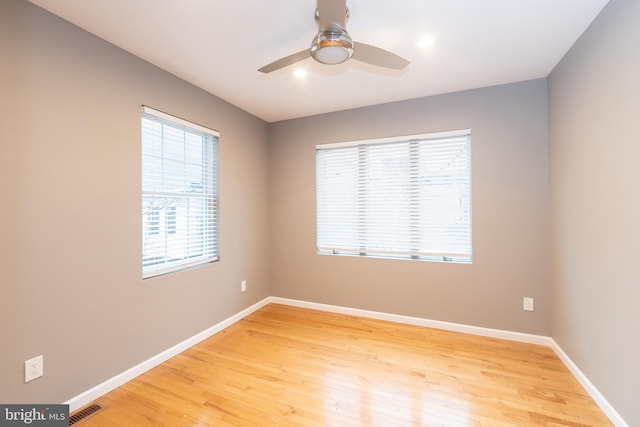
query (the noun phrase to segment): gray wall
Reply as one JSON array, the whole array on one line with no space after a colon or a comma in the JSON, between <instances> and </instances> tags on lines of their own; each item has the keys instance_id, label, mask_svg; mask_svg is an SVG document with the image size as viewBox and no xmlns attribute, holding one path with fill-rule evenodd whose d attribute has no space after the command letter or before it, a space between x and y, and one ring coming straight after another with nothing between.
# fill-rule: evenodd
<instances>
[{"instance_id":1,"label":"gray wall","mask_svg":"<svg viewBox=\"0 0 640 427\"><path fill-rule=\"evenodd\" d=\"M640 324L640 275L638 267L640 256L640 165L640 142L638 131L640 112L640 0L612 0L551 74L549 78L549 97L552 295L552 336L630 425L640 425L640 368L640 342L638 331Z\"/></svg>"},{"instance_id":2,"label":"gray wall","mask_svg":"<svg viewBox=\"0 0 640 427\"><path fill-rule=\"evenodd\" d=\"M267 124L262 121L21 0L1 0L0 5L0 118L0 237L0 403L62 402L203 330L268 296L268 191ZM221 199L220 262L192 270L143 281L141 277L141 152L140 107L142 103L220 131L220 195ZM43 353L45 377L24 385L23 361ZM240 294L240 280L248 280L248 292Z\"/></svg>"},{"instance_id":3,"label":"gray wall","mask_svg":"<svg viewBox=\"0 0 640 427\"><path fill-rule=\"evenodd\" d=\"M546 81L542 79L527 82L450 94L274 123L270 125L270 142L272 269L273 294L277 296L501 329L549 335L548 184L547 114ZM316 255L315 234L315 145L325 143L459 129L472 130L473 265L418 261L392 260ZM535 298L536 312L523 312L521 299L526 296Z\"/></svg>"}]
</instances>

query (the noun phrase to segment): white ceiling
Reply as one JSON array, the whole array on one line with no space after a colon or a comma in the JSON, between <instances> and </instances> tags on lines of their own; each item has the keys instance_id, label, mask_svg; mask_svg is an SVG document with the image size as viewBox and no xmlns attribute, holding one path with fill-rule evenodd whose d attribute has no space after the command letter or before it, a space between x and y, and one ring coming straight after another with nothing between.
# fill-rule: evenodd
<instances>
[{"instance_id":1,"label":"white ceiling","mask_svg":"<svg viewBox=\"0 0 640 427\"><path fill-rule=\"evenodd\" d=\"M412 60L404 71L391 71L353 61L333 66L321 65L308 58L299 67L293 66L265 75L256 70L263 65L308 47L317 31L314 15L316 0L31 0L30 1L141 58L269 122L370 105L537 78L546 77L609 0L346 0L351 15L346 27L354 40L384 48ZM430 36L436 43L428 49L416 48L418 38ZM305 79L294 78L293 70L303 67L308 73Z\"/></svg>"}]
</instances>

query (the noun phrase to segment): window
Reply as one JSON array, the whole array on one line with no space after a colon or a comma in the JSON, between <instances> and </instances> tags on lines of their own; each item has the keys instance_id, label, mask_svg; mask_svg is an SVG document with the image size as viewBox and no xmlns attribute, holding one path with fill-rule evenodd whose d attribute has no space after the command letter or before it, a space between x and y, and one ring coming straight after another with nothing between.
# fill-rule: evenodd
<instances>
[{"instance_id":1,"label":"window","mask_svg":"<svg viewBox=\"0 0 640 427\"><path fill-rule=\"evenodd\" d=\"M348 255L449 261L471 263L471 184L470 161L470 131L460 131L367 141L320 145L316 147L317 217L317 248L319 254Z\"/></svg>"},{"instance_id":2,"label":"window","mask_svg":"<svg viewBox=\"0 0 640 427\"><path fill-rule=\"evenodd\" d=\"M217 154L218 136L217 132L152 109L143 105L142 112L142 212L143 238L142 257L143 277L147 278L218 260L217 232L218 226Z\"/></svg>"}]
</instances>

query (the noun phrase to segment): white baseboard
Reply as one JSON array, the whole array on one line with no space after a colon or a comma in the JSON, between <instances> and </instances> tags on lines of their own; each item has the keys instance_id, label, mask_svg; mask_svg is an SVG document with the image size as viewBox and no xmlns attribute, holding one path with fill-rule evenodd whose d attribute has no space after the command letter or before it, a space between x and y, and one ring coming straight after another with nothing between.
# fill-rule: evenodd
<instances>
[{"instance_id":1,"label":"white baseboard","mask_svg":"<svg viewBox=\"0 0 640 427\"><path fill-rule=\"evenodd\" d=\"M551 337L461 324L393 314L304 301L271 296L222 321L202 332L150 358L104 382L64 402L70 405L71 412L78 409L189 348L208 338L268 304L273 303L375 319L445 330L508 340L550 346L558 356L616 427L629 427L627 423Z\"/></svg>"},{"instance_id":2,"label":"white baseboard","mask_svg":"<svg viewBox=\"0 0 640 427\"><path fill-rule=\"evenodd\" d=\"M555 341L551 337L551 347L560 359L583 387L616 427L629 427L629 425L591 382Z\"/></svg>"},{"instance_id":3,"label":"white baseboard","mask_svg":"<svg viewBox=\"0 0 640 427\"><path fill-rule=\"evenodd\" d=\"M301 301L276 297L270 297L269 302L336 313L344 314L419 326L489 337L550 346L552 341L550 337L538 335L494 329L449 322L440 321L394 314L324 304Z\"/></svg>"},{"instance_id":4,"label":"white baseboard","mask_svg":"<svg viewBox=\"0 0 640 427\"><path fill-rule=\"evenodd\" d=\"M62 403L69 404L70 413L80 408L129 381L166 361L171 358L228 327L269 303L269 297L265 299L197 334L190 338L148 359L88 390Z\"/></svg>"}]
</instances>

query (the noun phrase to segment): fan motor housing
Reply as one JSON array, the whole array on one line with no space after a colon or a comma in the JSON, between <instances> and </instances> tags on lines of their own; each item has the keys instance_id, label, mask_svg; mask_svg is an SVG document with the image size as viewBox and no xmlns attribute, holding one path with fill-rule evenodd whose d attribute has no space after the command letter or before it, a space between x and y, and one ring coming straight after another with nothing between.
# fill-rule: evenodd
<instances>
[{"instance_id":1,"label":"fan motor housing","mask_svg":"<svg viewBox=\"0 0 640 427\"><path fill-rule=\"evenodd\" d=\"M350 59L354 51L353 41L345 30L339 32L333 31L326 31L318 33L312 42L310 50L312 57L319 63L331 65L339 64Z\"/></svg>"}]
</instances>

